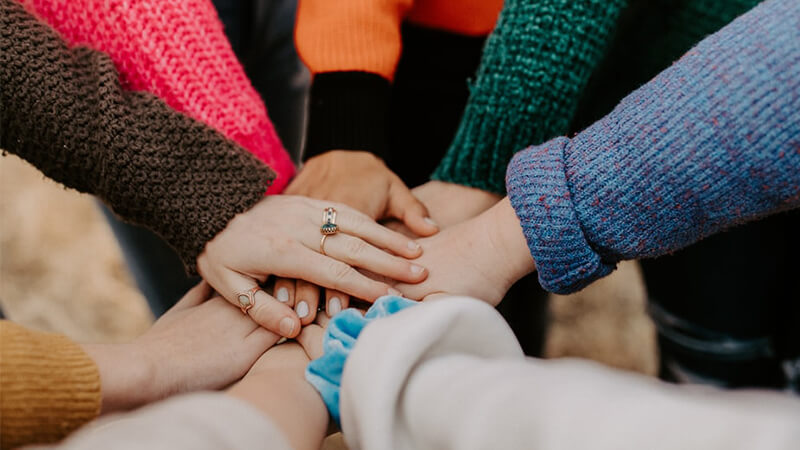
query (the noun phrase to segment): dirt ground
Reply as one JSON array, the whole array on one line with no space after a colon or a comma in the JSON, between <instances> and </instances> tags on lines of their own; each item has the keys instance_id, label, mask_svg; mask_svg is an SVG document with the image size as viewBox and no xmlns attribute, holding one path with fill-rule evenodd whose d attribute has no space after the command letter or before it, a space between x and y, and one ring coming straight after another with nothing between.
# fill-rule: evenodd
<instances>
[{"instance_id":1,"label":"dirt ground","mask_svg":"<svg viewBox=\"0 0 800 450\"><path fill-rule=\"evenodd\" d=\"M132 283L110 230L102 218L92 197L68 190L49 180L26 163L13 156L0 158L0 304L7 318L37 329L61 332L81 342L117 342L129 340L147 329L152 317L142 297ZM657 371L656 347L653 326L645 314L645 294L637 264L623 264L615 274L572 296L553 296L550 301L551 319L546 352L549 357L577 356L594 359L613 366L651 374Z\"/></svg>"}]
</instances>

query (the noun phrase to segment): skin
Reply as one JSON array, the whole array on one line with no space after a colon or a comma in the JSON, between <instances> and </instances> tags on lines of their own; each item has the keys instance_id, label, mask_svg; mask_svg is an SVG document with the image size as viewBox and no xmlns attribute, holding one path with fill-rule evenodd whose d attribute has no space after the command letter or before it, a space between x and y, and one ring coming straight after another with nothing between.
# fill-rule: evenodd
<instances>
[{"instance_id":1,"label":"skin","mask_svg":"<svg viewBox=\"0 0 800 450\"><path fill-rule=\"evenodd\" d=\"M265 283L269 276L299 279L370 301L395 290L386 283L368 278L353 267L362 268L389 278L414 284L426 279L427 272L423 267L410 261L421 254L421 247L413 240L378 224L368 216L342 204L288 195L267 196L248 211L233 218L224 230L208 243L197 261L198 273L233 305L239 306L237 293L247 291L258 284ZM288 338L295 337L300 332L301 322L296 312L299 302L281 302L263 290L255 292L255 305L247 312L255 322L267 329ZM320 228L322 211L329 206L336 207L339 232L328 237L325 244L326 256L320 253ZM309 310L316 310L315 304L309 304Z\"/></svg>"},{"instance_id":2,"label":"skin","mask_svg":"<svg viewBox=\"0 0 800 450\"><path fill-rule=\"evenodd\" d=\"M398 282L395 287L411 299L423 299L432 295L444 293L476 297L496 306L514 282L536 269L518 220L509 200L505 198L490 209L476 217L446 229L434 236L419 241L425 251L418 261L430 269L430 275L424 282L414 285Z\"/></svg>"},{"instance_id":3,"label":"skin","mask_svg":"<svg viewBox=\"0 0 800 450\"><path fill-rule=\"evenodd\" d=\"M116 344L84 345L83 348L96 364L100 372L102 400L101 413L131 409L176 394L198 390L219 389L241 378L264 352L278 341L279 336L260 327L221 297L210 298L211 289L206 283L202 283L191 290L144 334L130 343Z\"/></svg>"}]
</instances>

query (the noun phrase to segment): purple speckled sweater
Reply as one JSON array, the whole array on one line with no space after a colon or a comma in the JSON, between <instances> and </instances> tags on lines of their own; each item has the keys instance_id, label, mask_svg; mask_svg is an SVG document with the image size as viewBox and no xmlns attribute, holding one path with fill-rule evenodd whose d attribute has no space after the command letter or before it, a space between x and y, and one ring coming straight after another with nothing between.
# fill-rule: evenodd
<instances>
[{"instance_id":1,"label":"purple speckled sweater","mask_svg":"<svg viewBox=\"0 0 800 450\"><path fill-rule=\"evenodd\" d=\"M507 190L527 239L543 287L557 293L571 293L610 273L619 260L658 256L676 250L726 228L800 205L800 0L768 0L701 42L671 67L624 99L613 112L571 139L563 137L521 151L507 169Z\"/></svg>"}]
</instances>

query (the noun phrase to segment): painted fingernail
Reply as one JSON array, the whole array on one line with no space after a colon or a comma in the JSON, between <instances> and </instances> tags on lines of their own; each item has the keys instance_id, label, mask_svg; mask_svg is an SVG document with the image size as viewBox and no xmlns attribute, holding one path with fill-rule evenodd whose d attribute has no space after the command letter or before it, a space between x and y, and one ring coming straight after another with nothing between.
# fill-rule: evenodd
<instances>
[{"instance_id":1,"label":"painted fingernail","mask_svg":"<svg viewBox=\"0 0 800 450\"><path fill-rule=\"evenodd\" d=\"M399 291L395 289L390 287L387 292L388 292L389 295L400 296L402 296L402 293Z\"/></svg>"},{"instance_id":2,"label":"painted fingernail","mask_svg":"<svg viewBox=\"0 0 800 450\"><path fill-rule=\"evenodd\" d=\"M293 333L295 325L293 320L290 317L286 317L280 320L279 327L280 333L284 336L291 336Z\"/></svg>"},{"instance_id":3,"label":"painted fingernail","mask_svg":"<svg viewBox=\"0 0 800 450\"><path fill-rule=\"evenodd\" d=\"M277 299L281 302L285 303L289 301L289 296L288 289L284 287L281 287L277 292Z\"/></svg>"},{"instance_id":4,"label":"painted fingernail","mask_svg":"<svg viewBox=\"0 0 800 450\"><path fill-rule=\"evenodd\" d=\"M339 313L342 307L341 300L337 297L332 297L329 301L327 311L329 316L332 317Z\"/></svg>"},{"instance_id":5,"label":"painted fingernail","mask_svg":"<svg viewBox=\"0 0 800 450\"><path fill-rule=\"evenodd\" d=\"M423 267L416 265L411 265L411 271L414 275L418 275L422 273L425 269Z\"/></svg>"},{"instance_id":6,"label":"painted fingernail","mask_svg":"<svg viewBox=\"0 0 800 450\"><path fill-rule=\"evenodd\" d=\"M433 226L438 227L438 225L434 220L429 217L425 217L424 220L424 221Z\"/></svg>"},{"instance_id":7,"label":"painted fingernail","mask_svg":"<svg viewBox=\"0 0 800 450\"><path fill-rule=\"evenodd\" d=\"M309 308L308 304L304 301L300 301L302 302L299 302L296 308L296 312L297 314L301 319L306 317L309 313Z\"/></svg>"},{"instance_id":8,"label":"painted fingernail","mask_svg":"<svg viewBox=\"0 0 800 450\"><path fill-rule=\"evenodd\" d=\"M407 245L408 249L414 251L418 250L420 247L421 246L417 243L413 241L409 241Z\"/></svg>"}]
</instances>

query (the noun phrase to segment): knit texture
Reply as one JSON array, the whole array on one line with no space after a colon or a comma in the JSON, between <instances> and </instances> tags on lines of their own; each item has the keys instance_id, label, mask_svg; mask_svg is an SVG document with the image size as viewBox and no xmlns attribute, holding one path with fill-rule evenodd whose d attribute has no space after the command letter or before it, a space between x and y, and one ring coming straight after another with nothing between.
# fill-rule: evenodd
<instances>
[{"instance_id":1,"label":"knit texture","mask_svg":"<svg viewBox=\"0 0 800 450\"><path fill-rule=\"evenodd\" d=\"M28 7L59 32L69 44L87 46L107 53L115 63L124 89L149 92L157 95L173 108L209 125L251 152L276 172L276 178L269 192L279 194L293 176L295 168L288 154L284 149L269 119L263 102L251 84L228 42L214 8L209 0L22 0Z\"/></svg>"},{"instance_id":2,"label":"knit texture","mask_svg":"<svg viewBox=\"0 0 800 450\"><path fill-rule=\"evenodd\" d=\"M99 414L101 403L100 375L96 366L89 356L75 343L60 335L30 331L19 325L6 321L0 321L0 448L9 449L28 444L56 442Z\"/></svg>"},{"instance_id":3,"label":"knit texture","mask_svg":"<svg viewBox=\"0 0 800 450\"><path fill-rule=\"evenodd\" d=\"M538 143L565 132L576 109L581 91L601 58L610 39L617 19L626 2L622 0L546 0L542 1L506 0L495 30L489 37L464 116L451 146L441 163L433 175L434 179L465 184L492 192L503 193L505 168L514 152L532 143Z\"/></svg>"},{"instance_id":4,"label":"knit texture","mask_svg":"<svg viewBox=\"0 0 800 450\"><path fill-rule=\"evenodd\" d=\"M0 148L26 159L49 177L79 191L97 195L125 220L140 224L156 232L175 248L191 273L206 242L219 233L236 214L244 212L260 200L273 177L273 172L254 157L209 127L173 110L152 94L123 92L113 62L101 53L85 48L68 49L55 32L24 10L21 5L11 0L0 0Z\"/></svg>"},{"instance_id":5,"label":"knit texture","mask_svg":"<svg viewBox=\"0 0 800 450\"><path fill-rule=\"evenodd\" d=\"M613 112L572 139L559 138L516 154L508 168L507 185L510 198L520 220L544 288L557 293L570 293L609 273L620 260L664 255L730 226L800 206L800 5L796 0L771 0L761 5L708 38L649 83L625 98Z\"/></svg>"}]
</instances>

